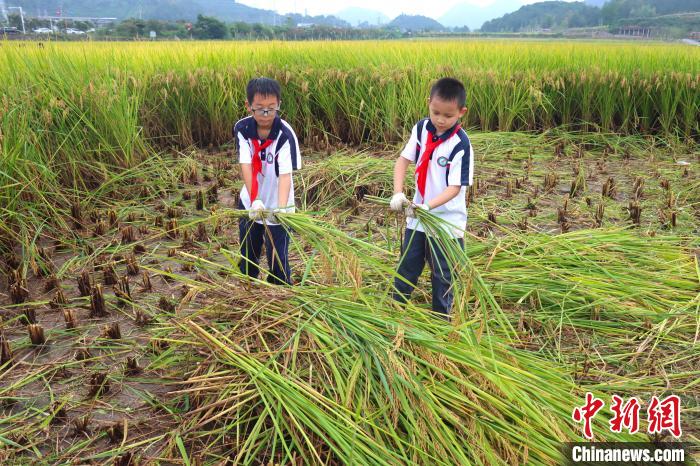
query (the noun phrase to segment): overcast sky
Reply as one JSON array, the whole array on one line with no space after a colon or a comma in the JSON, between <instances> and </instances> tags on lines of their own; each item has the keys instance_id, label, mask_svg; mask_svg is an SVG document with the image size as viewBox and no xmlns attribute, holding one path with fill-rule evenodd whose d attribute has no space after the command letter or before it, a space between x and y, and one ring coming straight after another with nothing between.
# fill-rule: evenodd
<instances>
[{"instance_id":1,"label":"overcast sky","mask_svg":"<svg viewBox=\"0 0 700 466\"><path fill-rule=\"evenodd\" d=\"M275 10L281 13L297 12L303 14L306 10L309 15L332 14L350 6L370 9L383 12L388 18L393 18L399 14L418 14L434 18L438 18L454 5L462 3L472 4L476 6L487 6L499 2L499 0L445 0L441 1L421 0L385 0L381 1L373 0L286 0L236 0L240 3L259 8ZM519 0L524 5L542 0Z\"/></svg>"}]
</instances>

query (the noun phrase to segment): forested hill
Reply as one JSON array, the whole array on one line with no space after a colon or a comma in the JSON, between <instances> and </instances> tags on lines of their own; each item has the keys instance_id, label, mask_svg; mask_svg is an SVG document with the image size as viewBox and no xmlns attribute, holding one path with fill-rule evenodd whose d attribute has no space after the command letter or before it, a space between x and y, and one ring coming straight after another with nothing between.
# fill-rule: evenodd
<instances>
[{"instance_id":1,"label":"forested hill","mask_svg":"<svg viewBox=\"0 0 700 466\"><path fill-rule=\"evenodd\" d=\"M482 25L481 32L518 32L538 29L555 28L580 27L598 25L601 19L601 9L586 5L582 2L547 1L524 6L512 13L507 14L500 18L488 21Z\"/></svg>"}]
</instances>

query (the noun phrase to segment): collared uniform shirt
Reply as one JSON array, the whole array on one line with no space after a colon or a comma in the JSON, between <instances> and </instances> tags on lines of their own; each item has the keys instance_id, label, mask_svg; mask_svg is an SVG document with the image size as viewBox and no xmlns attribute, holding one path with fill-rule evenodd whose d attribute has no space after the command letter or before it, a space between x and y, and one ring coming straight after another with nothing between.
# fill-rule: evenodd
<instances>
[{"instance_id":1,"label":"collared uniform shirt","mask_svg":"<svg viewBox=\"0 0 700 466\"><path fill-rule=\"evenodd\" d=\"M258 176L258 197L264 204L267 211L278 207L279 175L288 174L301 167L301 158L298 141L295 133L289 124L276 115L268 138L273 140L272 144L261 151L260 156L262 163L261 172ZM252 140L258 138L257 124L251 115L238 121L234 126L233 132L239 154L239 163L246 163L251 164L254 151ZM244 185L240 193L240 199L245 209L249 209L252 204L248 190ZM294 184L292 179L287 205L293 213L295 207L294 190ZM265 222L269 225L275 225L275 223ZM263 223L261 220L256 223Z\"/></svg>"},{"instance_id":2,"label":"collared uniform shirt","mask_svg":"<svg viewBox=\"0 0 700 466\"><path fill-rule=\"evenodd\" d=\"M461 186L459 194L443 205L429 211L444 220L449 224L446 229L454 238L463 238L467 223L466 187L471 185L473 181L474 156L472 146L466 133L462 128L454 134L454 127L445 132L441 137L445 139L433 152L429 165L425 190L425 196L423 200L417 188L413 201L416 205L428 202L440 194L449 186ZM427 118L418 122L412 129L410 139L400 155L417 166L423 156L429 131L435 135L436 129L431 120ZM407 218L407 228L425 232L418 218Z\"/></svg>"}]
</instances>

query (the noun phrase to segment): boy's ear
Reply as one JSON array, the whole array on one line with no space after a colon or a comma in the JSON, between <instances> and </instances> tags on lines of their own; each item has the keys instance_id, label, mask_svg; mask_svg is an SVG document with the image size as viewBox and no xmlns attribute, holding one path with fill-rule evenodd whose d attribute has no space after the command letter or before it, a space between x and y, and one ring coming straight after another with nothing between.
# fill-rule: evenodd
<instances>
[{"instance_id":1,"label":"boy's ear","mask_svg":"<svg viewBox=\"0 0 700 466\"><path fill-rule=\"evenodd\" d=\"M466 106L464 108L463 106L459 113L459 117L461 118L467 111L468 110Z\"/></svg>"},{"instance_id":2,"label":"boy's ear","mask_svg":"<svg viewBox=\"0 0 700 466\"><path fill-rule=\"evenodd\" d=\"M252 112L252 110L250 106L250 104L246 99L245 104L246 109L248 112Z\"/></svg>"}]
</instances>

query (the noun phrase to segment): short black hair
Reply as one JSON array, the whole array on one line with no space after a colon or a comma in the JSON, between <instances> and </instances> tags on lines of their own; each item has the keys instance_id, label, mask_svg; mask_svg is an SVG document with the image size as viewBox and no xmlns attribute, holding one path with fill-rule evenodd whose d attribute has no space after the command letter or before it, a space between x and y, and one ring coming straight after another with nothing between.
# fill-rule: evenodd
<instances>
[{"instance_id":1,"label":"short black hair","mask_svg":"<svg viewBox=\"0 0 700 466\"><path fill-rule=\"evenodd\" d=\"M256 94L259 94L265 96L273 95L277 97L278 101L281 101L281 88L279 83L274 79L262 77L252 79L248 82L246 90L248 103L251 104Z\"/></svg>"},{"instance_id":2,"label":"short black hair","mask_svg":"<svg viewBox=\"0 0 700 466\"><path fill-rule=\"evenodd\" d=\"M466 93L465 88L461 81L454 78L446 77L440 79L431 86L430 96L431 100L436 95L442 99L448 101L456 101L460 109L466 106Z\"/></svg>"}]
</instances>

